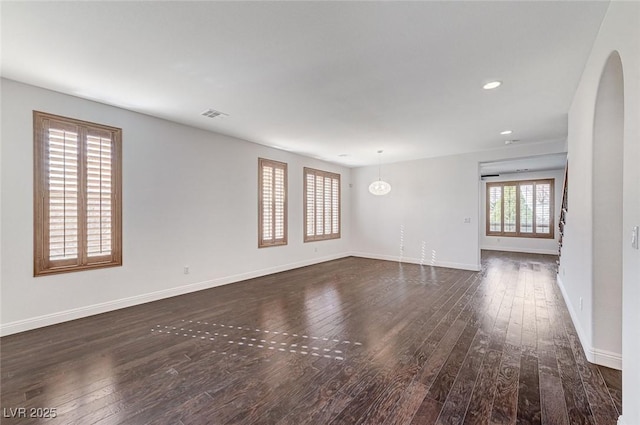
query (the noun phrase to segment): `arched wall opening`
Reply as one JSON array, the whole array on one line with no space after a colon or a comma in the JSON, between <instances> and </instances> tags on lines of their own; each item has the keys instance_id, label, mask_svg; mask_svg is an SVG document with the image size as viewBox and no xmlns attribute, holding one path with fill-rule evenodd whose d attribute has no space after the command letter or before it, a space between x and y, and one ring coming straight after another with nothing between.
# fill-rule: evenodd
<instances>
[{"instance_id":1,"label":"arched wall opening","mask_svg":"<svg viewBox=\"0 0 640 425\"><path fill-rule=\"evenodd\" d=\"M620 56L614 51L608 58L601 76L596 97L593 134L593 201L592 205L593 229L593 271L593 340L594 358L596 363L611 367L621 368L622 338L622 320L623 238L622 213L623 201L623 149L624 115L623 72Z\"/></svg>"}]
</instances>

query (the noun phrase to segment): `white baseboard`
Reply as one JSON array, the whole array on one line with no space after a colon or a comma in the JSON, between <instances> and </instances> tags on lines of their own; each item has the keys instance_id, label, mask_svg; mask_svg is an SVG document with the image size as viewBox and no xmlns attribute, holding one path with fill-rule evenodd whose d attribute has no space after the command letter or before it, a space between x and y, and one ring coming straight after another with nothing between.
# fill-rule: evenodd
<instances>
[{"instance_id":1,"label":"white baseboard","mask_svg":"<svg viewBox=\"0 0 640 425\"><path fill-rule=\"evenodd\" d=\"M592 347L590 350L592 352L592 356L594 360L592 362L597 364L603 366L619 370L622 370L622 357L620 353L616 353L605 350L600 350Z\"/></svg>"},{"instance_id":2,"label":"white baseboard","mask_svg":"<svg viewBox=\"0 0 640 425\"><path fill-rule=\"evenodd\" d=\"M334 255L277 266L258 270L175 287L154 292L77 308L7 323L0 325L0 336L5 336L86 317L150 302L233 283L262 276L329 261L350 256L350 252Z\"/></svg>"},{"instance_id":3,"label":"white baseboard","mask_svg":"<svg viewBox=\"0 0 640 425\"><path fill-rule=\"evenodd\" d=\"M580 324L577 313L572 304L563 284L560 276L558 274L557 278L557 282L569 311L572 321L576 330L586 358L589 362L608 367L619 370L622 370L622 357L621 353L616 353L605 350L596 349L592 345L591 338L587 338L587 336Z\"/></svg>"},{"instance_id":4,"label":"white baseboard","mask_svg":"<svg viewBox=\"0 0 640 425\"><path fill-rule=\"evenodd\" d=\"M591 338L586 335L580 323L579 318L577 314L562 282L560 275L557 275L557 283L560 289L565 303L568 309L570 316L575 327L585 355L590 362L594 362L591 340Z\"/></svg>"},{"instance_id":5,"label":"white baseboard","mask_svg":"<svg viewBox=\"0 0 640 425\"><path fill-rule=\"evenodd\" d=\"M617 425L627 425L623 418L622 414L621 416L619 416L617 423Z\"/></svg>"},{"instance_id":6,"label":"white baseboard","mask_svg":"<svg viewBox=\"0 0 640 425\"><path fill-rule=\"evenodd\" d=\"M555 255L559 254L557 249L545 249L525 248L502 246L484 246L480 248L481 250L502 251L510 252L527 253L538 254Z\"/></svg>"},{"instance_id":7,"label":"white baseboard","mask_svg":"<svg viewBox=\"0 0 640 425\"><path fill-rule=\"evenodd\" d=\"M405 263L427 265L431 266L451 268L474 271L481 271L481 264L469 264L448 262L436 261L435 262L429 261L422 262L420 259L407 257L394 256L360 252L352 252L351 255L357 257L399 262Z\"/></svg>"}]
</instances>

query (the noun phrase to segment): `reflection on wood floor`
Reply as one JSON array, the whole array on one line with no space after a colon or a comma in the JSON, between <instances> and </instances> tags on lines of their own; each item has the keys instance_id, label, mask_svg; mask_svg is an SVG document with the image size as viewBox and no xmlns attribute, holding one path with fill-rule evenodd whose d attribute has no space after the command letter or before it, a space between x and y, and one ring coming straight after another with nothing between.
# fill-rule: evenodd
<instances>
[{"instance_id":1,"label":"reflection on wood floor","mask_svg":"<svg viewBox=\"0 0 640 425\"><path fill-rule=\"evenodd\" d=\"M437 424L538 423L553 425L574 424L614 425L621 410L620 372L588 364L555 281L555 256L484 252L482 273L357 258L347 258L229 285L2 338L1 357L3 424L324 424ZM17 418L15 408L55 408L54 419Z\"/></svg>"}]
</instances>

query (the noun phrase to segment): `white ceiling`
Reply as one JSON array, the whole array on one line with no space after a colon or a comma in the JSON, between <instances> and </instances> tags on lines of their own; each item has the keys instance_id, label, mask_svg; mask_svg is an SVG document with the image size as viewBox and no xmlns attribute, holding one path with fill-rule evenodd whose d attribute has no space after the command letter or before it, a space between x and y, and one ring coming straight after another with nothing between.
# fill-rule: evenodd
<instances>
[{"instance_id":1,"label":"white ceiling","mask_svg":"<svg viewBox=\"0 0 640 425\"><path fill-rule=\"evenodd\" d=\"M480 163L480 175L508 174L512 173L531 172L553 170L564 169L566 165L567 153L557 153L555 154L541 155L523 158Z\"/></svg>"},{"instance_id":2,"label":"white ceiling","mask_svg":"<svg viewBox=\"0 0 640 425\"><path fill-rule=\"evenodd\" d=\"M567 132L567 111L608 3L604 2L542 1L519 2L175 2L1 2L2 43L1 73L7 78L55 90L349 166L377 164L377 150L383 149L383 163L504 147L505 137L498 133L509 128L521 144L565 139ZM225 118L207 119L199 114L210 107L230 115ZM493 91L481 90L482 83L495 79L503 80L503 86Z\"/></svg>"}]
</instances>

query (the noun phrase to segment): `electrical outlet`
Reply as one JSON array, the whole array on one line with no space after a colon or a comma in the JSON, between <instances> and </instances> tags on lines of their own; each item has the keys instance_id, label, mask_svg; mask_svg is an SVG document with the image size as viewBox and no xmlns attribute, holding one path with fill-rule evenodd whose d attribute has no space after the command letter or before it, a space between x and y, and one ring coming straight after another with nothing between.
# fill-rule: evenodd
<instances>
[{"instance_id":1,"label":"electrical outlet","mask_svg":"<svg viewBox=\"0 0 640 425\"><path fill-rule=\"evenodd\" d=\"M583 308L583 299L581 296L579 301L580 309L582 312Z\"/></svg>"},{"instance_id":2,"label":"electrical outlet","mask_svg":"<svg viewBox=\"0 0 640 425\"><path fill-rule=\"evenodd\" d=\"M184 266L184 274L189 274L190 270L189 271L189 266L187 265L188 266Z\"/></svg>"},{"instance_id":3,"label":"electrical outlet","mask_svg":"<svg viewBox=\"0 0 640 425\"><path fill-rule=\"evenodd\" d=\"M639 245L640 243L639 241L640 237L640 227L638 226L634 226L632 232L631 244L632 248L637 249L635 250L640 249Z\"/></svg>"},{"instance_id":4,"label":"electrical outlet","mask_svg":"<svg viewBox=\"0 0 640 425\"><path fill-rule=\"evenodd\" d=\"M464 223L469 224L471 223L471 218L469 217L465 217L464 219Z\"/></svg>"}]
</instances>

